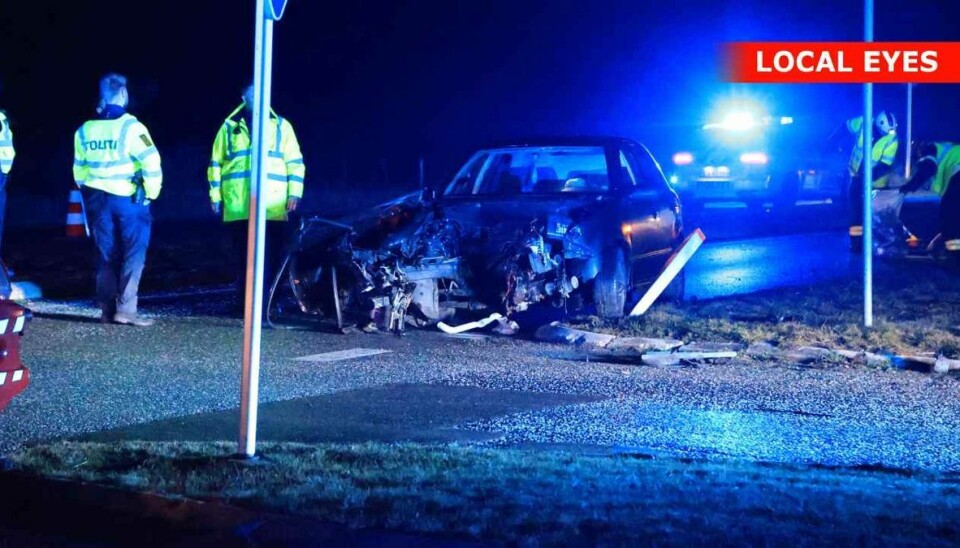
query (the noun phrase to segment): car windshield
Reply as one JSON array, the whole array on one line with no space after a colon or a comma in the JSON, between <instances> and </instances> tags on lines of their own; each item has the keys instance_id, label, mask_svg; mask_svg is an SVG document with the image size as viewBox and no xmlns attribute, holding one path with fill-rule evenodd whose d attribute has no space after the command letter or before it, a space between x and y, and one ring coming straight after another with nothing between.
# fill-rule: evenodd
<instances>
[{"instance_id":1,"label":"car windshield","mask_svg":"<svg viewBox=\"0 0 960 548\"><path fill-rule=\"evenodd\" d=\"M467 162L447 188L445 196L571 193L599 193L608 191L610 185L604 147L580 146L563 146L559 147L530 147L495 149L479 151Z\"/></svg>"}]
</instances>

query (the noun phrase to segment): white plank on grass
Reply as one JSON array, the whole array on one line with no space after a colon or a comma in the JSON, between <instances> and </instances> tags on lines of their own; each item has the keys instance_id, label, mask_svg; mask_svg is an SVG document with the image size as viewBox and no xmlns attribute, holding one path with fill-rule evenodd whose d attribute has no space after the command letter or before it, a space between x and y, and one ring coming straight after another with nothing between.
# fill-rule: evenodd
<instances>
[{"instance_id":1,"label":"white plank on grass","mask_svg":"<svg viewBox=\"0 0 960 548\"><path fill-rule=\"evenodd\" d=\"M390 350L380 349L353 348L353 349L334 351L296 358L295 361L314 362L331 362L370 356L392 352Z\"/></svg>"}]
</instances>

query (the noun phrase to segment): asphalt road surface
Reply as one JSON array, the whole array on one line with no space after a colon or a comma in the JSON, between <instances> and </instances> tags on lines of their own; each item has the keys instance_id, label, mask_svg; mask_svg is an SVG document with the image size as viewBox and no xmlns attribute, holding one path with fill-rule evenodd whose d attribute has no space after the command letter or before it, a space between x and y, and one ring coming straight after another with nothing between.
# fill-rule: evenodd
<instances>
[{"instance_id":1,"label":"asphalt road surface","mask_svg":"<svg viewBox=\"0 0 960 548\"><path fill-rule=\"evenodd\" d=\"M564 347L504 338L454 338L430 331L412 332L403 338L385 334L338 335L316 331L268 330L264 336L261 396L261 438L267 440L324 441L403 440L617 447L649 452L704 456L720 455L779 461L960 470L960 385L954 377L933 377L919 373L830 367L800 368L732 362L694 367L657 367L585 361L571 357ZM37 307L43 316L32 322L24 339L24 353L34 374L31 386L0 417L0 452L27 442L100 432L93 439L234 439L238 422L241 321L216 316L216 298L189 306L153 307L161 322L153 329L105 326L90 320L97 311L77 306Z\"/></svg>"},{"instance_id":2,"label":"asphalt road surface","mask_svg":"<svg viewBox=\"0 0 960 548\"><path fill-rule=\"evenodd\" d=\"M848 251L846 213L831 203L817 203L800 206L786 211L750 209L739 203L713 204L687 212L685 220L688 232L699 227L708 238L686 269L686 297L705 299L813 283L855 275L859 259Z\"/></svg>"},{"instance_id":3,"label":"asphalt road surface","mask_svg":"<svg viewBox=\"0 0 960 548\"><path fill-rule=\"evenodd\" d=\"M264 332L261 396L261 439L307 441L407 440L614 448L699 456L719 455L779 461L960 470L960 386L955 377L841 367L801 368L734 361L697 367L658 367L587 361L571 356L564 347L508 338L446 336L434 331L413 331L403 338L385 334L334 334L317 328L268 330ZM33 373L31 386L0 416L0 453L33 441L77 437L92 439L235 439L239 398L241 322L227 316L225 300L212 294L187 298L145 300L144 309L159 319L156 328L144 329L98 324L98 311L86 302L38 302L23 341L25 361ZM782 217L766 217L736 209L709 211L696 221L711 240L689 269L690 292L703 298L806 282L827 276L852 275L841 218L828 205Z\"/></svg>"}]
</instances>

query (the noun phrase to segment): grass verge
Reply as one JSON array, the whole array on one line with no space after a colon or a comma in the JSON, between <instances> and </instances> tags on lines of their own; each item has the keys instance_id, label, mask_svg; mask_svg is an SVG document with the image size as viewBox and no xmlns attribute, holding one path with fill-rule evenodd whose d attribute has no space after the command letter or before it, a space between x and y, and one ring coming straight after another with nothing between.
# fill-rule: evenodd
<instances>
[{"instance_id":1,"label":"grass verge","mask_svg":"<svg viewBox=\"0 0 960 548\"><path fill-rule=\"evenodd\" d=\"M732 342L749 344L763 342L782 347L814 346L900 355L940 354L953 359L960 359L960 276L927 264L896 264L884 269L875 278L875 328L862 328L862 283L855 281L837 281L814 286L782 289L741 296L715 299L709 301L659 305L641 317L626 319L618 323L604 323L595 318L581 323L580 327L627 336L668 337L690 342Z\"/></svg>"},{"instance_id":2,"label":"grass verge","mask_svg":"<svg viewBox=\"0 0 960 548\"><path fill-rule=\"evenodd\" d=\"M342 445L262 444L264 460L254 466L230 460L235 444L129 442L114 444L61 442L22 449L9 457L18 469L37 474L302 515L344 523L354 527L373 527L412 532L431 532L486 541L626 543L640 539L654 543L845 543L946 545L960 536L960 525L953 516L960 505L960 477L933 473L791 466L735 461L703 461L624 454L599 456L567 452L444 446L368 444Z\"/></svg>"}]
</instances>

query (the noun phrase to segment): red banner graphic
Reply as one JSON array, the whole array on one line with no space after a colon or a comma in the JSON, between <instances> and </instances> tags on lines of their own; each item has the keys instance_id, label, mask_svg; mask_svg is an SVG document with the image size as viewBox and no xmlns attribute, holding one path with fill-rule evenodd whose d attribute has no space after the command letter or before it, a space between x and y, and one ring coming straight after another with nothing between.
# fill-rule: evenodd
<instances>
[{"instance_id":1,"label":"red banner graphic","mask_svg":"<svg viewBox=\"0 0 960 548\"><path fill-rule=\"evenodd\" d=\"M747 83L960 83L960 42L733 42L726 45L726 73L728 81Z\"/></svg>"}]
</instances>

